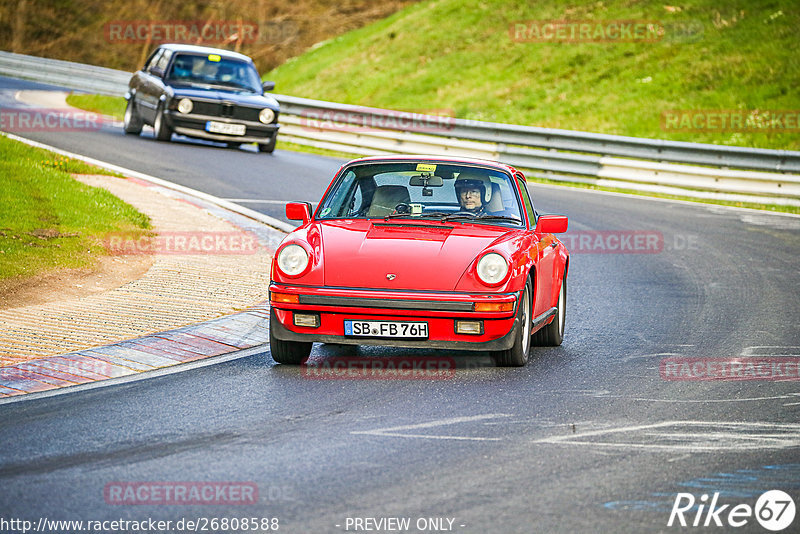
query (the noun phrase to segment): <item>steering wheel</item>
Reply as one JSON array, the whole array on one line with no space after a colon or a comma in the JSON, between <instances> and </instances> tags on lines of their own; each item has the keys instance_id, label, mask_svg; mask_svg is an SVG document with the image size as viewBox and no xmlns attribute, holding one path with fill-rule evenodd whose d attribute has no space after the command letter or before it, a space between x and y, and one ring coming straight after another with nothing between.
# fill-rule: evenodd
<instances>
[{"instance_id":1,"label":"steering wheel","mask_svg":"<svg viewBox=\"0 0 800 534\"><path fill-rule=\"evenodd\" d=\"M449 215L465 215L476 216L478 213L463 209L458 211L450 213Z\"/></svg>"}]
</instances>

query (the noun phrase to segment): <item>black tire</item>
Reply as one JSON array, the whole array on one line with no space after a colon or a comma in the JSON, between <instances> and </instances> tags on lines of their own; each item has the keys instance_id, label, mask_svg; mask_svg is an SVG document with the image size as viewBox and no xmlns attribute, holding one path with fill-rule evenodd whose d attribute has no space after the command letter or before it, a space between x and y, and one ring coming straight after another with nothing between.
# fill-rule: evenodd
<instances>
[{"instance_id":1,"label":"black tire","mask_svg":"<svg viewBox=\"0 0 800 534\"><path fill-rule=\"evenodd\" d=\"M172 132L171 128L167 125L164 116L163 104L159 104L156 114L153 127L154 129L154 136L157 141L171 141Z\"/></svg>"},{"instance_id":2,"label":"black tire","mask_svg":"<svg viewBox=\"0 0 800 534\"><path fill-rule=\"evenodd\" d=\"M275 149L277 138L277 134L275 134L268 143L262 144L258 144L258 148L259 152L266 153L273 153Z\"/></svg>"},{"instance_id":3,"label":"black tire","mask_svg":"<svg viewBox=\"0 0 800 534\"><path fill-rule=\"evenodd\" d=\"M226 144L228 148L238 148L240 147L242 143L238 142L227 142Z\"/></svg>"},{"instance_id":4,"label":"black tire","mask_svg":"<svg viewBox=\"0 0 800 534\"><path fill-rule=\"evenodd\" d=\"M521 296L518 308L517 317L519 324L519 328L517 329L513 346L509 349L496 352L495 357L496 365L504 367L518 367L525 366L529 359L531 351L531 327L533 304L532 290L530 277L526 283Z\"/></svg>"},{"instance_id":5,"label":"black tire","mask_svg":"<svg viewBox=\"0 0 800 534\"><path fill-rule=\"evenodd\" d=\"M537 331L533 336L533 344L539 346L558 346L562 344L564 334L567 288L566 272L565 272L559 293L559 299L555 316L551 323Z\"/></svg>"},{"instance_id":6,"label":"black tire","mask_svg":"<svg viewBox=\"0 0 800 534\"><path fill-rule=\"evenodd\" d=\"M271 355L274 361L281 364L295 365L299 365L305 362L309 357L312 346L312 342L301 342L280 340L274 337L270 331L270 347Z\"/></svg>"},{"instance_id":7,"label":"black tire","mask_svg":"<svg viewBox=\"0 0 800 534\"><path fill-rule=\"evenodd\" d=\"M124 114L123 127L125 134L137 135L141 133L144 123L136 110L136 107L132 96L127 102L126 108Z\"/></svg>"}]
</instances>

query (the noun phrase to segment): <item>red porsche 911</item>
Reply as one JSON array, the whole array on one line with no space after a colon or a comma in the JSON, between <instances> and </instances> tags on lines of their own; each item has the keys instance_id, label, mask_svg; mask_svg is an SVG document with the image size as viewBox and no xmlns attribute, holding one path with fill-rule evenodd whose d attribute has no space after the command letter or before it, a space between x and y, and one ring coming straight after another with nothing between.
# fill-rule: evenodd
<instances>
[{"instance_id":1,"label":"red porsche 911","mask_svg":"<svg viewBox=\"0 0 800 534\"><path fill-rule=\"evenodd\" d=\"M524 366L528 361L532 345L560 345L564 334L567 274L570 254L553 234L567 231L567 216L536 213L522 173L510 166L494 162L453 157L419 156L383 156L356 159L340 167L313 215L309 203L288 203L286 217L303 223L279 245L272 263L270 345L273 360L285 364L302 364L309 356L313 342L463 350L490 352L499 366Z\"/></svg>"}]
</instances>

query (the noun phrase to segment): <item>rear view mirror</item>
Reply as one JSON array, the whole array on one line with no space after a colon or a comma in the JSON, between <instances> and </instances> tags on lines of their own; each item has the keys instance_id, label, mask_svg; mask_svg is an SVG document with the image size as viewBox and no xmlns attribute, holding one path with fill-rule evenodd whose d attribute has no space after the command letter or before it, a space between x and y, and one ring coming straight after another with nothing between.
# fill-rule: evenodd
<instances>
[{"instance_id":1,"label":"rear view mirror","mask_svg":"<svg viewBox=\"0 0 800 534\"><path fill-rule=\"evenodd\" d=\"M304 224L310 221L311 217L311 205L306 202L291 202L286 205L286 217L290 220L301 220Z\"/></svg>"},{"instance_id":2,"label":"rear view mirror","mask_svg":"<svg viewBox=\"0 0 800 534\"><path fill-rule=\"evenodd\" d=\"M545 234L550 233L563 233L567 231L568 223L568 218L563 215L542 215L538 218L535 230L536 233L541 233Z\"/></svg>"},{"instance_id":3,"label":"rear view mirror","mask_svg":"<svg viewBox=\"0 0 800 534\"><path fill-rule=\"evenodd\" d=\"M443 180L441 176L433 175L415 175L410 178L409 186L435 187L439 187L443 186Z\"/></svg>"}]
</instances>

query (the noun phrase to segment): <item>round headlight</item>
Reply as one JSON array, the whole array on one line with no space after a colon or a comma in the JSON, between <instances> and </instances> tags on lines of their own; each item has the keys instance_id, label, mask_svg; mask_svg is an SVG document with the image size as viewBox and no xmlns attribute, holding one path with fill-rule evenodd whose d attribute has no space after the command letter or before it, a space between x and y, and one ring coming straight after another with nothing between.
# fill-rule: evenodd
<instances>
[{"instance_id":1,"label":"round headlight","mask_svg":"<svg viewBox=\"0 0 800 534\"><path fill-rule=\"evenodd\" d=\"M295 244L291 244L284 247L278 255L277 262L279 269L285 274L289 276L297 276L304 272L308 264L309 260L308 254L304 248Z\"/></svg>"},{"instance_id":2,"label":"round headlight","mask_svg":"<svg viewBox=\"0 0 800 534\"><path fill-rule=\"evenodd\" d=\"M193 108L193 103L189 98L184 98L179 101L177 108L179 112L183 114L187 114L191 112Z\"/></svg>"},{"instance_id":3,"label":"round headlight","mask_svg":"<svg viewBox=\"0 0 800 534\"><path fill-rule=\"evenodd\" d=\"M508 263L502 255L495 253L488 253L481 258L477 265L477 274L480 280L484 283L490 285L498 284L505 279L509 269Z\"/></svg>"},{"instance_id":4,"label":"round headlight","mask_svg":"<svg viewBox=\"0 0 800 534\"><path fill-rule=\"evenodd\" d=\"M262 123L267 124L271 123L275 117L275 114L273 110L269 108L263 108L259 114L259 119Z\"/></svg>"}]
</instances>

